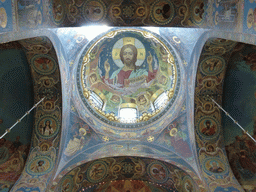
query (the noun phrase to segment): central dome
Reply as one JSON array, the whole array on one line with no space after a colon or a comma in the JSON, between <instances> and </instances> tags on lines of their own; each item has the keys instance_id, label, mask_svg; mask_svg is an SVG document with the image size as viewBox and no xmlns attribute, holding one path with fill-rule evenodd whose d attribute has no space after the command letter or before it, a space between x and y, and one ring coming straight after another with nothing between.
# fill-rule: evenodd
<instances>
[{"instance_id":1,"label":"central dome","mask_svg":"<svg viewBox=\"0 0 256 192\"><path fill-rule=\"evenodd\" d=\"M134 126L141 123L150 122L159 118L158 116L164 111L166 112L171 106L176 98L179 87L180 76L180 72L177 59L173 50L164 40L157 35L147 31L136 29L120 29L118 30L113 30L92 41L85 49L79 62L77 73L80 77L78 83L79 92L83 102L90 112L103 121L115 126L120 126L127 123Z\"/></svg>"}]
</instances>

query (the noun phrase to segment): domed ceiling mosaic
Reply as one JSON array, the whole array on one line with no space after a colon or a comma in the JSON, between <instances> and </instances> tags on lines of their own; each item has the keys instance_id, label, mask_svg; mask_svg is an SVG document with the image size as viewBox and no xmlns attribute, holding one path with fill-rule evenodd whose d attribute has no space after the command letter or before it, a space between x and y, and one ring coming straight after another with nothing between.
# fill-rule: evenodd
<instances>
[{"instance_id":1,"label":"domed ceiling mosaic","mask_svg":"<svg viewBox=\"0 0 256 192\"><path fill-rule=\"evenodd\" d=\"M76 74L76 80L80 97L86 108L95 116L100 120L112 126L124 128L138 128L150 124L158 119L172 107L177 97L180 85L180 69L178 60L173 49L164 39L153 33L148 31L137 29L115 29L96 38L86 46L79 61Z\"/></svg>"}]
</instances>

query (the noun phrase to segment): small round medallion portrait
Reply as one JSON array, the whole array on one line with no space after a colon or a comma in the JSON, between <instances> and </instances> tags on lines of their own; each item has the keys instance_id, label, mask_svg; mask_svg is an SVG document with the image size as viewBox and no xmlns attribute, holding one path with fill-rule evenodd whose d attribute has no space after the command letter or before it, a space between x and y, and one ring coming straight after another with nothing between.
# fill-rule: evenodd
<instances>
[{"instance_id":1,"label":"small round medallion portrait","mask_svg":"<svg viewBox=\"0 0 256 192\"><path fill-rule=\"evenodd\" d=\"M159 25L165 25L169 23L170 23L174 16L174 9L173 5L170 1L166 0L158 0L152 5L151 12L150 14L153 21L154 22Z\"/></svg>"},{"instance_id":2,"label":"small round medallion portrait","mask_svg":"<svg viewBox=\"0 0 256 192\"><path fill-rule=\"evenodd\" d=\"M107 13L105 4L100 0L86 0L88 1L84 4L83 13L84 17L91 22L99 22L103 20L106 16L106 12Z\"/></svg>"},{"instance_id":3,"label":"small round medallion portrait","mask_svg":"<svg viewBox=\"0 0 256 192\"><path fill-rule=\"evenodd\" d=\"M148 173L151 178L152 179L158 183L162 183L166 181L168 178L168 170L166 166L159 162L155 161L156 162L151 163L148 167L147 169Z\"/></svg>"},{"instance_id":4,"label":"small round medallion portrait","mask_svg":"<svg viewBox=\"0 0 256 192\"><path fill-rule=\"evenodd\" d=\"M51 57L47 55L36 55L36 56L32 58L32 65L34 70L40 74L47 75L49 75L55 71L57 67L56 61Z\"/></svg>"},{"instance_id":5,"label":"small round medallion portrait","mask_svg":"<svg viewBox=\"0 0 256 192\"><path fill-rule=\"evenodd\" d=\"M203 164L205 165L203 167L206 172L210 174L214 173L215 174L223 174L227 172L227 168L223 162L220 158L209 158L205 159Z\"/></svg>"},{"instance_id":6,"label":"small round medallion portrait","mask_svg":"<svg viewBox=\"0 0 256 192\"><path fill-rule=\"evenodd\" d=\"M52 170L53 166L53 162L52 161L49 157L45 156L41 156L37 157L33 159L28 163L27 170L28 173L34 175L42 175L46 173L48 173Z\"/></svg>"},{"instance_id":7,"label":"small round medallion portrait","mask_svg":"<svg viewBox=\"0 0 256 192\"><path fill-rule=\"evenodd\" d=\"M92 163L88 169L87 173L87 177L90 182L95 183L102 181L105 177L106 177L108 168L107 169L107 164L105 162L101 161L96 161Z\"/></svg>"},{"instance_id":8,"label":"small round medallion portrait","mask_svg":"<svg viewBox=\"0 0 256 192\"><path fill-rule=\"evenodd\" d=\"M60 126L58 121L55 117L51 116L43 116L38 120L36 130L37 134L43 137L50 138L54 136L58 133L59 129L59 125Z\"/></svg>"},{"instance_id":9,"label":"small round medallion portrait","mask_svg":"<svg viewBox=\"0 0 256 192\"><path fill-rule=\"evenodd\" d=\"M198 126L198 130L200 134L201 135L205 137L205 136L211 138L217 135L218 135L219 131L219 124L216 119L212 118L213 117L208 117L206 116L199 120Z\"/></svg>"},{"instance_id":10,"label":"small round medallion portrait","mask_svg":"<svg viewBox=\"0 0 256 192\"><path fill-rule=\"evenodd\" d=\"M201 72L205 75L217 75L222 72L226 64L225 61L222 57L212 56L210 57L208 57L201 62L200 64L200 68Z\"/></svg>"}]
</instances>

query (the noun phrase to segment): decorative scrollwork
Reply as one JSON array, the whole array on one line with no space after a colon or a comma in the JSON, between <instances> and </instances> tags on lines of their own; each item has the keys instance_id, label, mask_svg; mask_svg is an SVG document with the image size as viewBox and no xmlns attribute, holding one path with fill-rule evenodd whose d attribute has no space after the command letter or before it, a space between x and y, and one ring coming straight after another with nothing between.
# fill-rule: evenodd
<instances>
[{"instance_id":1,"label":"decorative scrollwork","mask_svg":"<svg viewBox=\"0 0 256 192\"><path fill-rule=\"evenodd\" d=\"M85 88L83 91L83 94L86 99L88 99L90 95L90 91L89 90Z\"/></svg>"}]
</instances>

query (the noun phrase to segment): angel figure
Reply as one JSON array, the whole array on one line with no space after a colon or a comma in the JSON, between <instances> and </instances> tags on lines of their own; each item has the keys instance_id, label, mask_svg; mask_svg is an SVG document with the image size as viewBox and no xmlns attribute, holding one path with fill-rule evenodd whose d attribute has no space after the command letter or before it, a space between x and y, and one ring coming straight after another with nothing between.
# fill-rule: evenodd
<instances>
[{"instance_id":1,"label":"angel figure","mask_svg":"<svg viewBox=\"0 0 256 192\"><path fill-rule=\"evenodd\" d=\"M75 154L75 153L83 148L85 140L84 136L86 135L86 130L84 128L80 128L79 130L79 134L76 133L74 136L74 138L70 140L64 153L67 156L71 156Z\"/></svg>"}]
</instances>

